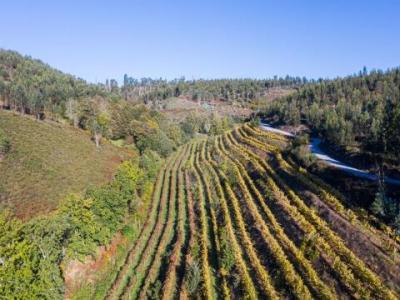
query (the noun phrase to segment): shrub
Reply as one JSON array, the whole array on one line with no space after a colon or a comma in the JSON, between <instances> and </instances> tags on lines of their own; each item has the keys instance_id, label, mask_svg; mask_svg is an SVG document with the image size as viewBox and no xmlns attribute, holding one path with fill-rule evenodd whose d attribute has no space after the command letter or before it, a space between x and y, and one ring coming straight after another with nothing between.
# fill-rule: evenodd
<instances>
[{"instance_id":1,"label":"shrub","mask_svg":"<svg viewBox=\"0 0 400 300\"><path fill-rule=\"evenodd\" d=\"M141 155L139 163L140 168L142 168L146 174L147 179L152 179L156 178L159 169L162 163L162 159L158 153L152 150L148 149L146 149L142 155Z\"/></svg>"},{"instance_id":2,"label":"shrub","mask_svg":"<svg viewBox=\"0 0 400 300\"><path fill-rule=\"evenodd\" d=\"M137 142L137 146L141 153L144 153L145 150L148 149L155 151L161 155L161 156L166 157L174 151L175 143L162 131L157 131L157 132L146 134L148 135L143 135L139 137Z\"/></svg>"},{"instance_id":3,"label":"shrub","mask_svg":"<svg viewBox=\"0 0 400 300\"><path fill-rule=\"evenodd\" d=\"M260 126L261 120L260 121L260 117L257 116L253 118L252 118L250 122L249 123L250 126L255 128L256 127Z\"/></svg>"},{"instance_id":4,"label":"shrub","mask_svg":"<svg viewBox=\"0 0 400 300\"><path fill-rule=\"evenodd\" d=\"M221 260L222 267L224 271L226 274L230 274L231 271L235 264L235 257L234 250L232 246L225 228L223 227L220 232L221 238L222 257Z\"/></svg>"},{"instance_id":5,"label":"shrub","mask_svg":"<svg viewBox=\"0 0 400 300\"><path fill-rule=\"evenodd\" d=\"M135 236L136 234L135 228L130 224L125 225L122 229L122 232L123 236L127 238L131 238Z\"/></svg>"},{"instance_id":6,"label":"shrub","mask_svg":"<svg viewBox=\"0 0 400 300\"><path fill-rule=\"evenodd\" d=\"M188 292L190 296L193 296L196 292L197 291L201 281L201 272L200 267L197 261L193 261L188 267L186 271L187 275L186 285Z\"/></svg>"},{"instance_id":7,"label":"shrub","mask_svg":"<svg viewBox=\"0 0 400 300\"><path fill-rule=\"evenodd\" d=\"M292 141L289 151L289 152L300 165L307 168L314 164L316 162L316 158L311 152L308 145L309 143L309 139L308 135L299 135L301 136L296 136Z\"/></svg>"},{"instance_id":8,"label":"shrub","mask_svg":"<svg viewBox=\"0 0 400 300\"><path fill-rule=\"evenodd\" d=\"M10 141L2 131L0 131L0 156L3 155L7 154L10 150L11 148L11 143Z\"/></svg>"}]
</instances>

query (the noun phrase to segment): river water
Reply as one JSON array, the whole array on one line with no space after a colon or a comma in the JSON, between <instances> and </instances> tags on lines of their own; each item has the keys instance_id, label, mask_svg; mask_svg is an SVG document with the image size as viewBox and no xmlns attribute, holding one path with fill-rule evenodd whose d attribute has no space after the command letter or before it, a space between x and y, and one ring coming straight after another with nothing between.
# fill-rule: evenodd
<instances>
[{"instance_id":1,"label":"river water","mask_svg":"<svg viewBox=\"0 0 400 300\"><path fill-rule=\"evenodd\" d=\"M355 168L340 161L332 157L327 154L320 148L321 140L318 138L312 138L310 144L308 145L310 150L318 159L322 161L328 165L344 171L353 175L357 177L362 178L373 181L376 181L380 178L375 174L370 173L367 171ZM284 135L290 137L294 136L292 133L271 127L268 123L261 123L259 127L264 130ZM395 178L385 177L385 182L396 185L400 185L400 180Z\"/></svg>"}]
</instances>

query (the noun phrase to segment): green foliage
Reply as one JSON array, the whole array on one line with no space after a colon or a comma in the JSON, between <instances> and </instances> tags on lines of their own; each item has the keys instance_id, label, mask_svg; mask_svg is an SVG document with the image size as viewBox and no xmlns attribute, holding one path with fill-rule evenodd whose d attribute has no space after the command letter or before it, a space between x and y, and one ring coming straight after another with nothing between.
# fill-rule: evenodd
<instances>
[{"instance_id":1,"label":"green foliage","mask_svg":"<svg viewBox=\"0 0 400 300\"><path fill-rule=\"evenodd\" d=\"M314 81L301 87L294 93L270 104L266 112L270 116L278 116L280 120L292 125L300 125L300 120L308 125L330 143L343 146L350 146L359 145L364 150L371 151L380 155L391 155L398 158L400 153L395 149L400 149L400 129L398 125L400 121L400 69L396 68L385 72L375 70L369 73L364 72L357 75L331 80L324 80Z\"/></svg>"},{"instance_id":2,"label":"green foliage","mask_svg":"<svg viewBox=\"0 0 400 300\"><path fill-rule=\"evenodd\" d=\"M184 78L175 79L170 81L159 79L143 78L139 80L126 76L125 77L124 84L121 88L121 93L125 95L125 99L136 100L141 100L147 103L154 102L152 103L160 102L168 98L183 96L191 99L195 101L212 100L221 100L242 103L246 103L265 96L265 90L276 87L294 87L308 82L305 78L287 76L284 78L278 78L257 80L251 79L243 79L187 80ZM143 94L143 88L147 90Z\"/></svg>"},{"instance_id":3,"label":"green foliage","mask_svg":"<svg viewBox=\"0 0 400 300\"><path fill-rule=\"evenodd\" d=\"M7 211L0 214L0 231L1 235L0 244L0 294L7 299L35 299L39 298L48 299L61 299L61 295L63 291L63 280L61 276L61 272L58 266L60 262L63 243L63 235L65 229L63 220L54 217L46 219L38 219L34 222L23 224L13 219Z\"/></svg>"},{"instance_id":4,"label":"green foliage","mask_svg":"<svg viewBox=\"0 0 400 300\"><path fill-rule=\"evenodd\" d=\"M200 267L198 262L197 261L193 261L187 268L185 272L187 275L185 283L186 285L187 290L190 296L194 296L198 289L201 281L202 280Z\"/></svg>"},{"instance_id":5,"label":"green foliage","mask_svg":"<svg viewBox=\"0 0 400 300\"><path fill-rule=\"evenodd\" d=\"M393 226L396 232L400 232L400 223L399 225L400 217L400 203L396 199L389 197L386 193L383 182L380 182L379 188L375 195L375 198L370 207L370 210L376 215L384 219Z\"/></svg>"},{"instance_id":6,"label":"green foliage","mask_svg":"<svg viewBox=\"0 0 400 300\"><path fill-rule=\"evenodd\" d=\"M94 255L98 246L107 245L118 230L122 230L124 235L135 235L134 227L124 226L124 221L129 209L133 213L137 200L137 190L149 181L144 180L145 170L140 169L137 163L131 161L127 161L121 164L115 177L111 183L100 188L93 188L88 190L85 195L71 195L65 199L56 213L49 216L33 219L27 223L22 223L12 217L10 213L6 211L0 213L0 294L6 298L27 299L62 299L64 283L62 277L61 262L76 258L83 260L89 255Z\"/></svg>"},{"instance_id":7,"label":"green foliage","mask_svg":"<svg viewBox=\"0 0 400 300\"><path fill-rule=\"evenodd\" d=\"M10 151L11 147L11 142L9 138L0 130L0 156L3 155L7 154Z\"/></svg>"},{"instance_id":8,"label":"green foliage","mask_svg":"<svg viewBox=\"0 0 400 300\"><path fill-rule=\"evenodd\" d=\"M201 127L202 127L202 122L201 117L193 113L190 113L181 123L181 127L184 133L188 138L189 139L195 136L195 134L199 132Z\"/></svg>"},{"instance_id":9,"label":"green foliage","mask_svg":"<svg viewBox=\"0 0 400 300\"><path fill-rule=\"evenodd\" d=\"M133 105L129 103L121 103L117 102L110 106L111 113L110 130L111 138L118 139L122 138L135 144L142 155L148 149L156 152L165 158L180 145L184 142L183 133L180 126L168 120L162 114L150 110L142 105Z\"/></svg>"},{"instance_id":10,"label":"green foliage","mask_svg":"<svg viewBox=\"0 0 400 300\"><path fill-rule=\"evenodd\" d=\"M377 192L375 196L375 198L370 208L373 213L379 216L384 216L384 196L381 192Z\"/></svg>"},{"instance_id":11,"label":"green foliage","mask_svg":"<svg viewBox=\"0 0 400 300\"><path fill-rule=\"evenodd\" d=\"M316 162L316 158L311 152L308 145L309 141L309 139L308 135L299 135L301 136L297 136L292 140L291 145L289 150L290 154L294 157L296 161L302 165L302 166L307 168L309 167Z\"/></svg>"},{"instance_id":12,"label":"green foliage","mask_svg":"<svg viewBox=\"0 0 400 300\"><path fill-rule=\"evenodd\" d=\"M255 128L256 127L260 126L260 123L261 121L259 116L255 116L257 117L252 118L249 123L250 126Z\"/></svg>"},{"instance_id":13,"label":"green foliage","mask_svg":"<svg viewBox=\"0 0 400 300\"><path fill-rule=\"evenodd\" d=\"M67 219L67 221L71 229L71 234L69 239L69 243L67 251L67 255L71 257L76 257L82 260L88 255L94 252L98 238L99 231L103 229L96 226L100 225L96 223L96 217L93 211L93 200L84 198L77 195L70 195L61 206L60 211Z\"/></svg>"},{"instance_id":14,"label":"green foliage","mask_svg":"<svg viewBox=\"0 0 400 300\"><path fill-rule=\"evenodd\" d=\"M226 117L218 117L217 115L213 114L210 121L210 127L209 134L212 135L218 135L223 134L223 133L231 128L233 122L229 119Z\"/></svg>"},{"instance_id":15,"label":"green foliage","mask_svg":"<svg viewBox=\"0 0 400 300\"><path fill-rule=\"evenodd\" d=\"M90 131L92 138L99 148L103 137L110 138L114 140L124 139L128 144L135 144L142 153L146 148L157 152L165 158L180 145L186 142L199 132L214 135L224 132L232 124L230 119L213 116L209 117L190 115L180 124L166 119L162 114L155 111L159 107L155 101L166 98L171 95L167 90L171 91L174 96L182 94L185 90L192 95L198 94L189 88L192 84L183 80L163 83L160 87L160 81L143 78L140 82L126 76L123 88L119 88L117 82L112 79L105 84L90 85L84 81L58 71L37 60L22 56L15 52L0 50L0 97L5 100L5 107L23 113L35 115L38 119L49 118L70 123L77 127ZM223 81L193 82L193 84L204 90L225 89L232 85L232 91L223 95L243 93L243 97L250 99L254 98L256 94L253 87L257 86L261 89L271 86L279 85L286 81L291 85L298 79L288 79L284 81L276 81L231 80ZM138 87L141 91L138 99L131 97L131 92ZM210 91L205 93L212 98L218 95ZM153 109L146 105L150 101L154 101ZM133 98L139 101L124 101ZM146 87L143 92L143 83ZM235 98L233 95L227 97Z\"/></svg>"},{"instance_id":16,"label":"green foliage","mask_svg":"<svg viewBox=\"0 0 400 300\"><path fill-rule=\"evenodd\" d=\"M303 252L306 258L310 260L311 261L315 261L320 255L320 253L317 247L315 242L319 235L315 234L308 234L310 235L305 236L301 244L300 248Z\"/></svg>"},{"instance_id":17,"label":"green foliage","mask_svg":"<svg viewBox=\"0 0 400 300\"><path fill-rule=\"evenodd\" d=\"M133 225L129 224L128 224L124 226L121 231L123 235L124 236L131 239L135 236L136 236L137 233Z\"/></svg>"},{"instance_id":18,"label":"green foliage","mask_svg":"<svg viewBox=\"0 0 400 300\"><path fill-rule=\"evenodd\" d=\"M175 146L172 140L170 140L166 134L162 131L156 131L156 132L145 135L140 136L137 142L137 146L141 153L142 153L147 149L154 150L152 151L157 151L161 156L166 157L173 152Z\"/></svg>"},{"instance_id":19,"label":"green foliage","mask_svg":"<svg viewBox=\"0 0 400 300\"><path fill-rule=\"evenodd\" d=\"M54 69L40 61L26 56L25 57L13 51L8 51L0 49L0 65L2 72L0 72L0 81L4 83L0 89L0 94L6 100L5 105L11 109L34 115L41 119L44 115L54 118L66 117L68 99L77 99L85 96L104 95L106 91L99 86L87 84L83 79L78 79L73 76L66 74Z\"/></svg>"},{"instance_id":20,"label":"green foliage","mask_svg":"<svg viewBox=\"0 0 400 300\"><path fill-rule=\"evenodd\" d=\"M293 125L295 126L300 124L300 119L301 117L300 112L295 101L293 101L289 103L284 115L284 121L288 124Z\"/></svg>"},{"instance_id":21,"label":"green foliage","mask_svg":"<svg viewBox=\"0 0 400 300\"><path fill-rule=\"evenodd\" d=\"M221 263L225 274L230 274L230 273L234 266L236 261L234 251L225 228L221 228L220 230L221 242L221 253L222 251Z\"/></svg>"},{"instance_id":22,"label":"green foliage","mask_svg":"<svg viewBox=\"0 0 400 300\"><path fill-rule=\"evenodd\" d=\"M139 164L142 169L146 171L147 178L150 179L154 179L157 175L159 169L162 163L162 159L161 158L157 152L149 149L146 149L140 157L140 161Z\"/></svg>"},{"instance_id":23,"label":"green foliage","mask_svg":"<svg viewBox=\"0 0 400 300\"><path fill-rule=\"evenodd\" d=\"M295 148L301 146L310 144L309 143L309 136L306 134L302 134L304 135L299 135L295 137L292 141L292 147Z\"/></svg>"},{"instance_id":24,"label":"green foliage","mask_svg":"<svg viewBox=\"0 0 400 300\"><path fill-rule=\"evenodd\" d=\"M138 181L144 176L143 170L139 168L138 164L131 161L124 161L120 166L116 175L113 183L113 187L117 188L118 192L122 197L124 199L130 199L134 196Z\"/></svg>"}]
</instances>

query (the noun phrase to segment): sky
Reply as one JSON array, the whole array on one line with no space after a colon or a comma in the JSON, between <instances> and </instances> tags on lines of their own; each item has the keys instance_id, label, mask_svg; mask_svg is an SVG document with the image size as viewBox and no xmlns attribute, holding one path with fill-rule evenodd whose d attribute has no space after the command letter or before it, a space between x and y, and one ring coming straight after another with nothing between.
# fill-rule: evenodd
<instances>
[{"instance_id":1,"label":"sky","mask_svg":"<svg viewBox=\"0 0 400 300\"><path fill-rule=\"evenodd\" d=\"M365 66L370 70L375 68L382 69L400 66L400 0L339 0L255 1L251 0L211 1L206 0L166 1L139 0L123 1L39 1L3 0L1 4L0 29L0 48L10 49L38 58L56 68L93 82L104 82L106 78L114 78L121 82L124 74L137 78L146 77L173 79L183 76L187 79L200 78L267 78L277 75L305 76L309 78L331 78L356 73Z\"/></svg>"}]
</instances>

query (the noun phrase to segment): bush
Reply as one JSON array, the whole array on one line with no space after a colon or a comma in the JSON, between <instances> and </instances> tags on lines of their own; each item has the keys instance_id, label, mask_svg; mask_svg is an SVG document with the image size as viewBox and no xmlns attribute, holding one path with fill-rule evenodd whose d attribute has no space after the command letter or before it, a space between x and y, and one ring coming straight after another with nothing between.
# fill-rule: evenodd
<instances>
[{"instance_id":1,"label":"bush","mask_svg":"<svg viewBox=\"0 0 400 300\"><path fill-rule=\"evenodd\" d=\"M159 131L145 135L139 137L137 142L137 146L141 153L144 153L145 150L148 149L155 151L161 155L161 156L166 157L173 152L175 146L176 146L174 142L170 139L168 137L163 131Z\"/></svg>"},{"instance_id":2,"label":"bush","mask_svg":"<svg viewBox=\"0 0 400 300\"><path fill-rule=\"evenodd\" d=\"M130 224L125 225L122 229L122 233L124 237L129 238L133 238L136 234L135 228Z\"/></svg>"},{"instance_id":3,"label":"bush","mask_svg":"<svg viewBox=\"0 0 400 300\"><path fill-rule=\"evenodd\" d=\"M158 153L152 150L148 149L146 149L142 155L141 155L139 163L140 168L143 169L146 174L147 179L154 179L157 175L159 169L162 163L162 159Z\"/></svg>"},{"instance_id":4,"label":"bush","mask_svg":"<svg viewBox=\"0 0 400 300\"><path fill-rule=\"evenodd\" d=\"M10 151L11 147L11 143L10 141L2 131L0 131L0 155L4 155L8 153Z\"/></svg>"},{"instance_id":5,"label":"bush","mask_svg":"<svg viewBox=\"0 0 400 300\"><path fill-rule=\"evenodd\" d=\"M312 154L309 148L309 139L308 135L302 135L295 137L292 141L289 152L299 164L306 168L308 168L313 165L316 161L316 157Z\"/></svg>"},{"instance_id":6,"label":"bush","mask_svg":"<svg viewBox=\"0 0 400 300\"><path fill-rule=\"evenodd\" d=\"M197 261L193 261L187 268L186 273L188 274L186 278L186 287L188 292L190 296L194 296L194 295L198 289L201 282L201 272L200 267Z\"/></svg>"},{"instance_id":7,"label":"bush","mask_svg":"<svg viewBox=\"0 0 400 300\"><path fill-rule=\"evenodd\" d=\"M250 122L249 123L250 126L254 128L259 127L261 123L260 117L259 116L255 116L257 117L252 118Z\"/></svg>"},{"instance_id":8,"label":"bush","mask_svg":"<svg viewBox=\"0 0 400 300\"><path fill-rule=\"evenodd\" d=\"M370 210L377 216L386 220L390 224L392 225L396 232L396 234L400 234L400 204L398 200L392 198L387 195L382 182L380 182L379 188L375 195L375 198L373 202L370 207Z\"/></svg>"}]
</instances>

